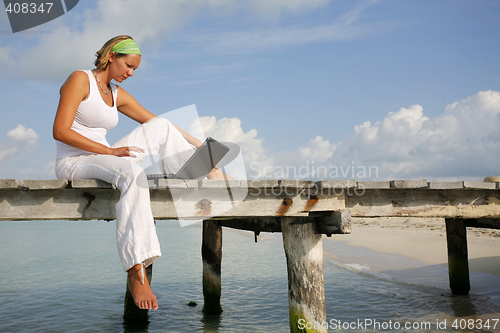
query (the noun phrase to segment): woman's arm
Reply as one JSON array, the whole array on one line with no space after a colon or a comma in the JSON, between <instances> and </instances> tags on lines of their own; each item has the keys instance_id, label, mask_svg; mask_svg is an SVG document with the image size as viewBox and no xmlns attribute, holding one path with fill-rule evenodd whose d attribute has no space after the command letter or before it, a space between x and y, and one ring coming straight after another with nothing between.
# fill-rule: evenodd
<instances>
[{"instance_id":1,"label":"woman's arm","mask_svg":"<svg viewBox=\"0 0 500 333\"><path fill-rule=\"evenodd\" d=\"M130 94L120 87L118 87L118 94L117 107L120 112L132 119L142 124L156 117L156 116L147 110L138 103ZM188 142L197 148L201 146L202 142L181 129L177 125L173 124Z\"/></svg>"},{"instance_id":2,"label":"woman's arm","mask_svg":"<svg viewBox=\"0 0 500 333\"><path fill-rule=\"evenodd\" d=\"M135 151L142 152L143 150L137 147L122 147L113 149L89 139L71 129L79 104L88 97L89 91L89 81L88 76L85 72L77 71L70 75L61 88L60 93L60 99L53 127L53 135L54 139L62 142L76 148L99 154L106 154L120 156L127 156L136 157L130 152Z\"/></svg>"}]
</instances>

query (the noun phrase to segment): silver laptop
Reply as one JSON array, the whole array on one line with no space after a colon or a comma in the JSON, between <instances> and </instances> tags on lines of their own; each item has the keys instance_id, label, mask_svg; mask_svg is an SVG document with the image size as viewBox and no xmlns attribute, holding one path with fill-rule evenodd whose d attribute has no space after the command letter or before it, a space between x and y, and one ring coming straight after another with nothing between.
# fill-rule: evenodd
<instances>
[{"instance_id":1,"label":"silver laptop","mask_svg":"<svg viewBox=\"0 0 500 333\"><path fill-rule=\"evenodd\" d=\"M222 159L228 152L230 148L214 139L209 136L203 143L191 156L176 174L155 174L147 175L147 179L169 178L167 179L199 179L205 177Z\"/></svg>"}]
</instances>

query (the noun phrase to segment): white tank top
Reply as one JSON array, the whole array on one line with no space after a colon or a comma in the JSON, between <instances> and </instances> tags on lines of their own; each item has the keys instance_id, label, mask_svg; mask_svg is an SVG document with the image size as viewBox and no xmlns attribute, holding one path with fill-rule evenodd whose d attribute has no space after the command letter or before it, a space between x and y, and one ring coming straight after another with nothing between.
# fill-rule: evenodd
<instances>
[{"instance_id":1,"label":"white tank top","mask_svg":"<svg viewBox=\"0 0 500 333\"><path fill-rule=\"evenodd\" d=\"M87 99L81 102L77 110L71 129L88 138L103 145L110 147L106 139L107 131L115 127L118 122L118 111L116 106L117 94L117 87L114 83L110 83L113 99L113 107L108 106L101 97L96 81L91 70L83 71L88 74L90 85L90 91ZM94 153L79 149L68 145L62 142L56 140L57 152L56 159L64 158L69 156L94 154Z\"/></svg>"}]
</instances>

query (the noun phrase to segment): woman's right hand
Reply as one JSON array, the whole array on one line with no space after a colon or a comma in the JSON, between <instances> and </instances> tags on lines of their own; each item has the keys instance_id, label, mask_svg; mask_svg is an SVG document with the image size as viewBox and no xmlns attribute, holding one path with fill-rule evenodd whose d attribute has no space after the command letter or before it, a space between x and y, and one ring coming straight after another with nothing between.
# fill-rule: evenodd
<instances>
[{"instance_id":1,"label":"woman's right hand","mask_svg":"<svg viewBox=\"0 0 500 333\"><path fill-rule=\"evenodd\" d=\"M145 153L144 152L146 151L144 149L134 146L123 146L125 147L111 148L110 155L112 155L120 157L129 157L136 158L137 156L131 152Z\"/></svg>"}]
</instances>

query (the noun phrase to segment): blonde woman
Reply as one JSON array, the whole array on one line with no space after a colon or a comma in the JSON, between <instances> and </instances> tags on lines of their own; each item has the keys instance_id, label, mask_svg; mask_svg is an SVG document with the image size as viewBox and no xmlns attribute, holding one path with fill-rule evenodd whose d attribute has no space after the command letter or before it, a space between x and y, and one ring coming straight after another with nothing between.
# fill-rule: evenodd
<instances>
[{"instance_id":1,"label":"blonde woman","mask_svg":"<svg viewBox=\"0 0 500 333\"><path fill-rule=\"evenodd\" d=\"M122 82L130 78L141 62L141 53L137 44L130 36L117 36L108 41L97 53L96 68L92 70L73 72L61 87L59 104L53 127L53 136L56 141L57 149L56 174L58 178L70 180L92 178L100 179L115 185L121 192L120 199L116 206L116 233L118 250L124 269L128 275L128 285L137 306L142 309L158 309L158 302L145 276L144 268L160 257L161 253L151 210L149 192L146 175L139 165L150 154L161 154L164 173L175 173L196 149L200 146L201 142L165 119L157 117L144 108L125 90L111 81ZM106 133L118 124L118 111L143 125L113 145L106 142ZM225 175L219 169L214 169L207 177L211 179L223 179Z\"/></svg>"}]
</instances>

